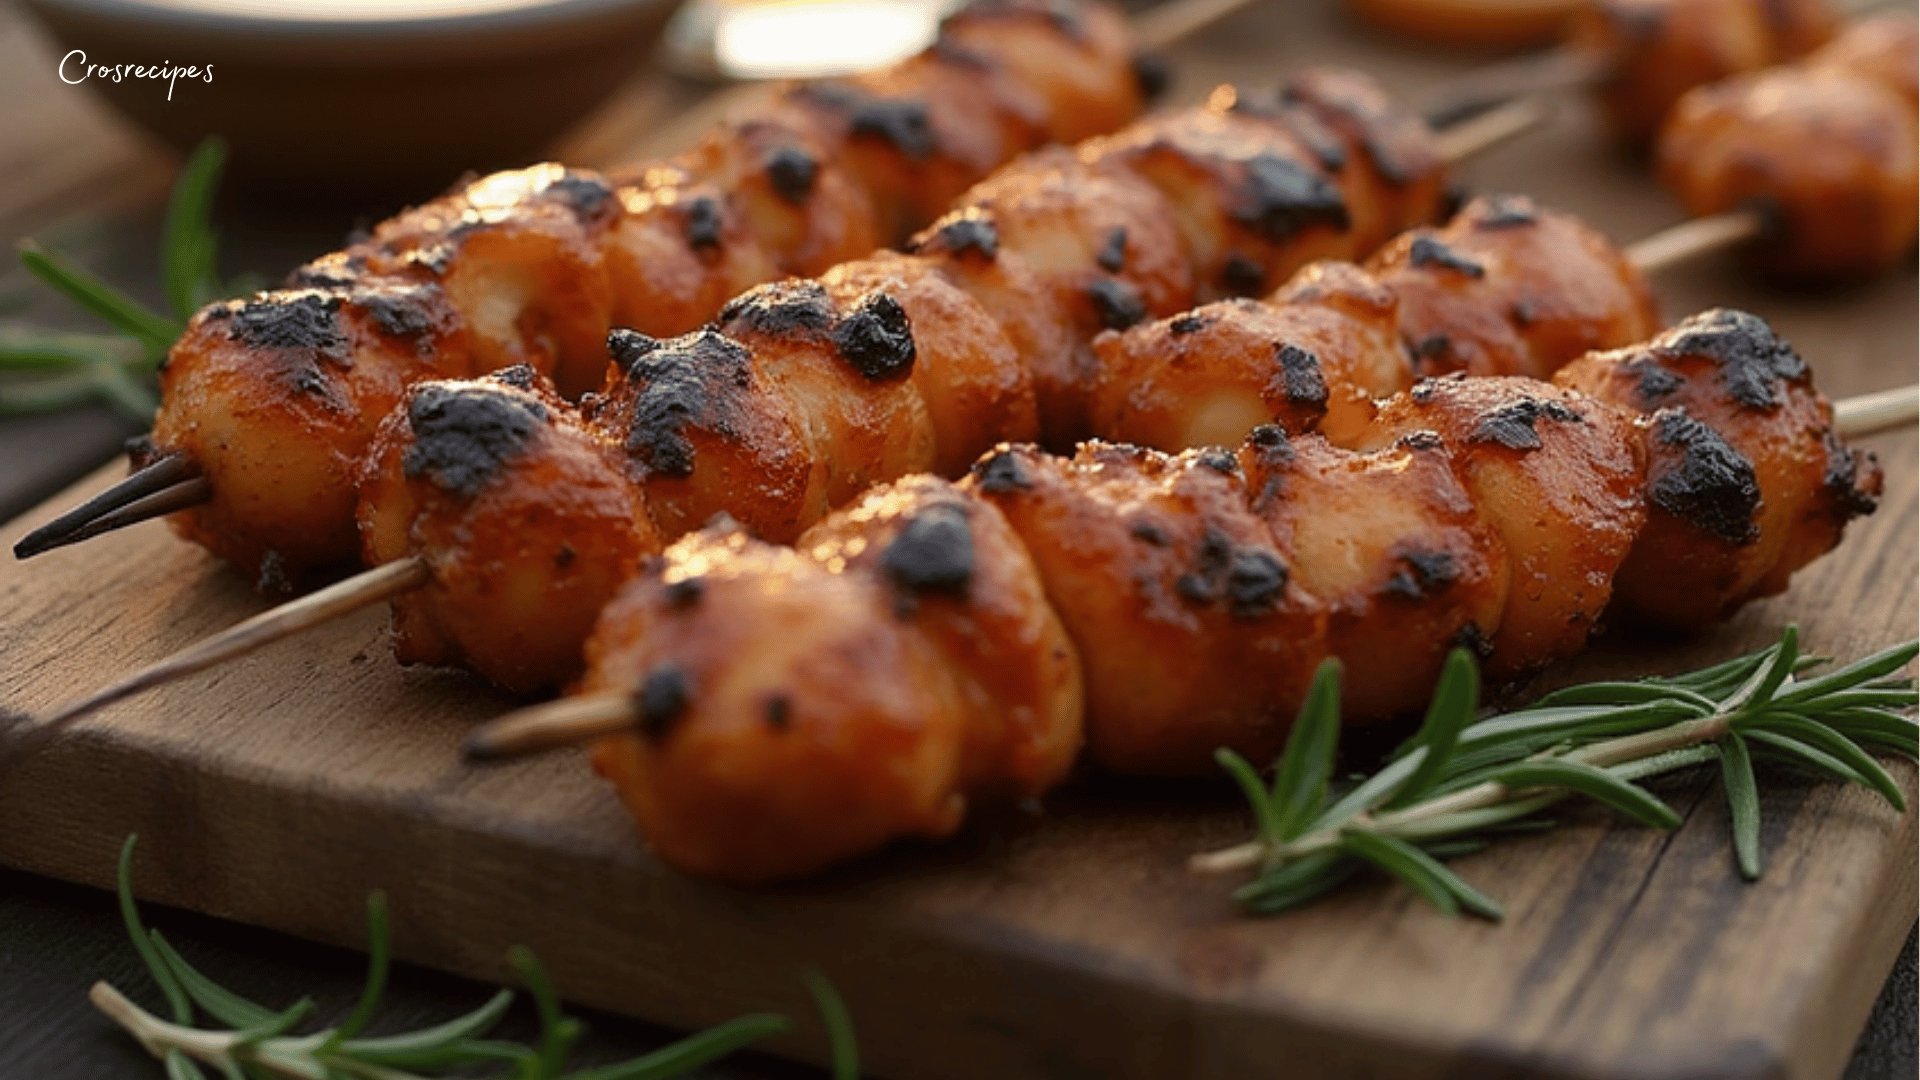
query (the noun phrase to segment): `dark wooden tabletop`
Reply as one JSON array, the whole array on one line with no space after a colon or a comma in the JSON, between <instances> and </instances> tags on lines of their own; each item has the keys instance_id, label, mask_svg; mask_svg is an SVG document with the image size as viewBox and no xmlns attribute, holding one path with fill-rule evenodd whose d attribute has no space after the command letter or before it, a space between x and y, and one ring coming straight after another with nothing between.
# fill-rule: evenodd
<instances>
[{"instance_id":1,"label":"dark wooden tabletop","mask_svg":"<svg viewBox=\"0 0 1920 1080\"><path fill-rule=\"evenodd\" d=\"M112 116L81 88L62 85L53 73L58 52L11 3L0 3L0 167L0 234L37 237L158 305L158 206L174 164L166 154ZM147 1002L157 1000L123 931L111 894L15 871L0 873L0 1077L159 1077L160 1066L85 1000L89 984L105 978ZM321 1017L344 1015L353 1005L366 960L358 954L188 912L154 909L146 914L179 948L217 980L272 1006L311 995ZM11 519L111 457L138 426L98 404L50 414L0 418L0 522ZM290 216L284 208L264 213L224 203L218 216L226 271L252 270L271 280L296 263L335 246L352 215ZM1916 942L1911 935L1846 1069L1846 1080L1916 1076ZM698 90L643 77L571 139L569 158L595 161L676 113ZM430 971L401 967L391 982L383 1024L392 1030L442 1020L477 1005L493 988ZM0 273L0 322L81 328L85 314L47 295L12 268ZM592 1032L582 1047L582 1063L636 1054L668 1042L676 1033L630 1019L587 1013ZM771 1078L817 1076L818 1070L748 1053L709 1069L706 1075ZM1245 37L1232 22L1190 44L1189 52L1245 55ZM501 1028L505 1037L531 1038L536 1026L523 1002Z\"/></svg>"}]
</instances>

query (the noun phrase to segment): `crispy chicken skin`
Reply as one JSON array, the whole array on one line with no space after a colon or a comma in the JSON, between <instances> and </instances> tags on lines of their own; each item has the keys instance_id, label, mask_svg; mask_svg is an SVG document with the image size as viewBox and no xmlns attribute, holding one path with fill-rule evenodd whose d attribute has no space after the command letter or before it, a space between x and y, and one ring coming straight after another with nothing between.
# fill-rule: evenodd
<instances>
[{"instance_id":1,"label":"crispy chicken skin","mask_svg":"<svg viewBox=\"0 0 1920 1080\"><path fill-rule=\"evenodd\" d=\"M1075 650L1043 598L1035 567L995 508L941 480L917 476L881 489L808 532L793 550L751 540L729 523L691 535L668 549L658 571L612 604L592 642L585 690L633 691L644 715L638 731L596 745L595 764L617 786L654 849L669 862L697 873L745 883L806 873L901 835L943 836L957 827L971 798L1029 798L1062 779L1081 747L1081 679ZM644 673L637 683L607 682L613 671Z\"/></svg>"},{"instance_id":2,"label":"crispy chicken skin","mask_svg":"<svg viewBox=\"0 0 1920 1080\"><path fill-rule=\"evenodd\" d=\"M1798 58L1820 47L1833 36L1840 22L1828 0L1596 0L1580 6L1568 28L1568 41L1574 49L1596 55L1606 70L1599 97L1607 122L1617 138L1631 146L1644 146L1654 137L1677 100L1691 89Z\"/></svg>"},{"instance_id":3,"label":"crispy chicken skin","mask_svg":"<svg viewBox=\"0 0 1920 1080\"><path fill-rule=\"evenodd\" d=\"M580 672L580 647L604 598L637 574L642 560L660 549L640 492L626 479L618 451L585 425L545 380L522 366L476 382L419 384L380 428L362 481L359 517L368 563L385 563L411 556L426 560L431 583L394 600L395 653L403 663L463 664L514 694L556 689Z\"/></svg>"},{"instance_id":4,"label":"crispy chicken skin","mask_svg":"<svg viewBox=\"0 0 1920 1080\"><path fill-rule=\"evenodd\" d=\"M1373 399L1389 397L1422 376L1461 371L1474 375L1520 375L1541 379L1588 351L1644 340L1659 324L1647 281L1608 240L1568 215L1540 208L1521 196L1475 198L1443 229L1418 228L1401 235L1361 267L1329 261L1310 265L1261 304L1228 301L1096 339L1099 373L1089 408L1101 436L1173 449L1236 442L1256 425L1272 421L1293 432L1320 430L1337 444L1348 446L1373 416Z\"/></svg>"},{"instance_id":5,"label":"crispy chicken skin","mask_svg":"<svg viewBox=\"0 0 1920 1080\"><path fill-rule=\"evenodd\" d=\"M1833 432L1831 405L1813 388L1810 368L1760 318L1742 312L1718 310L1695 316L1642 345L1589 355L1558 373L1556 382L1638 414L1648 452L1648 520L1617 580L1620 608L1630 618L1690 630L1727 617L1749 600L1780 593L1793 572L1837 545L1848 520L1873 511L1882 487L1882 470L1872 454L1844 446Z\"/></svg>"},{"instance_id":6,"label":"crispy chicken skin","mask_svg":"<svg viewBox=\"0 0 1920 1080\"><path fill-rule=\"evenodd\" d=\"M1759 72L1692 91L1679 101L1659 138L1658 165L1662 182L1697 216L1756 206L1768 216L1768 234L1751 249L1757 264L1775 273L1802 278L1859 277L1885 270L1911 253L1920 224L1920 149L1914 102L1915 22L1910 18L1865 21L1802 63Z\"/></svg>"}]
</instances>

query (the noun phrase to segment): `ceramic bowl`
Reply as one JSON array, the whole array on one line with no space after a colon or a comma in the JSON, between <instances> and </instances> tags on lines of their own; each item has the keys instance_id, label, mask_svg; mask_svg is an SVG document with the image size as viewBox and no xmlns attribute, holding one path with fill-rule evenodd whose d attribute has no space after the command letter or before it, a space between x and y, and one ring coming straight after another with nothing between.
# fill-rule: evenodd
<instances>
[{"instance_id":1,"label":"ceramic bowl","mask_svg":"<svg viewBox=\"0 0 1920 1080\"><path fill-rule=\"evenodd\" d=\"M679 0L23 0L59 42L61 78L85 82L131 120L183 153L212 133L230 142L229 182L249 193L324 199L416 196L445 187L464 172L523 165L538 160L553 139L641 69ZM134 64L177 69L200 68L199 74L114 80L100 69Z\"/></svg>"}]
</instances>

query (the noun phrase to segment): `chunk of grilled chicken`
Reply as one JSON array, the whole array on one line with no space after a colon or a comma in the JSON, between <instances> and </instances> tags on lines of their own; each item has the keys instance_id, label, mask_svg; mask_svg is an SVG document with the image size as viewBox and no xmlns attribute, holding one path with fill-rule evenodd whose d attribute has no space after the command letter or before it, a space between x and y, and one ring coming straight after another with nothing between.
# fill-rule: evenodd
<instances>
[{"instance_id":1,"label":"chunk of grilled chicken","mask_svg":"<svg viewBox=\"0 0 1920 1080\"><path fill-rule=\"evenodd\" d=\"M1618 609L1634 619L1689 630L1726 618L1748 601L1783 592L1793 572L1838 545L1847 522L1874 509L1883 486L1882 472L1872 453L1845 447L1833 430L1833 408L1813 386L1811 371L1802 358L1760 319L1744 312L1717 310L1694 317L1641 345L1589 355L1561 370L1554 381L1642 416L1648 460L1648 519L1618 580Z\"/></svg>"},{"instance_id":2,"label":"chunk of grilled chicken","mask_svg":"<svg viewBox=\"0 0 1920 1080\"><path fill-rule=\"evenodd\" d=\"M1913 17L1893 17L1856 23L1831 45L1799 63L1750 74L1691 91L1679 101L1660 136L1657 156L1661 181L1697 216L1756 206L1767 215L1769 229L1751 251L1757 264L1779 274L1804 278L1857 277L1883 271L1912 252L1920 225L1920 134L1916 134L1915 76L1920 40Z\"/></svg>"},{"instance_id":3,"label":"chunk of grilled chicken","mask_svg":"<svg viewBox=\"0 0 1920 1080\"><path fill-rule=\"evenodd\" d=\"M581 421L573 408L530 368L516 367L471 383L421 383L383 424L361 478L358 516L369 562L379 564L417 555L431 571L429 585L394 599L394 654L402 662L465 666L510 692L526 694L562 686L581 670L581 645L606 599L661 548L642 493L627 476L619 449Z\"/></svg>"},{"instance_id":4,"label":"chunk of grilled chicken","mask_svg":"<svg viewBox=\"0 0 1920 1080\"><path fill-rule=\"evenodd\" d=\"M1658 328L1657 312L1648 283L1609 240L1569 215L1546 210L1519 196L1475 198L1444 229L1411 229L1374 255L1363 268L1329 261L1310 265L1259 305L1244 301L1221 303L1096 339L1099 375L1091 400L1093 426L1103 437L1168 448L1235 443L1257 424L1276 422L1293 431L1316 428L1346 446L1373 416L1373 399L1389 397L1423 376L1459 371L1474 375L1519 375L1542 379L1589 350L1641 342Z\"/></svg>"},{"instance_id":5,"label":"chunk of grilled chicken","mask_svg":"<svg viewBox=\"0 0 1920 1080\"><path fill-rule=\"evenodd\" d=\"M1652 140L1676 102L1691 89L1792 60L1817 49L1833 37L1841 22L1828 0L1595 0L1580 7L1568 27L1568 41L1573 48L1592 56L1603 73L1598 96L1609 127L1622 142L1641 147Z\"/></svg>"},{"instance_id":6,"label":"chunk of grilled chicken","mask_svg":"<svg viewBox=\"0 0 1920 1080\"><path fill-rule=\"evenodd\" d=\"M633 691L643 714L638 732L597 745L595 766L614 783L657 852L673 864L706 876L748 882L807 873L900 836L944 837L958 827L971 799L1035 796L1063 778L1081 748L1081 679L1075 650L1042 595L1038 576L1021 543L994 508L933 477L915 477L882 488L806 534L796 549L767 546L728 524L690 535L668 549L659 572L618 596L590 648L584 691Z\"/></svg>"}]
</instances>

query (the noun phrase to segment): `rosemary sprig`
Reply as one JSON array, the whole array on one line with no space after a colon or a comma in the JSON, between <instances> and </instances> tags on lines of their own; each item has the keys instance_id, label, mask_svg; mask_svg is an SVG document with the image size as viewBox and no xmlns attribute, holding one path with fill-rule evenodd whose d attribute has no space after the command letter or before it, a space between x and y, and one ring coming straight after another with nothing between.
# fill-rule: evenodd
<instances>
[{"instance_id":1,"label":"rosemary sprig","mask_svg":"<svg viewBox=\"0 0 1920 1080\"><path fill-rule=\"evenodd\" d=\"M47 411L101 398L136 420L151 421L158 403L151 384L158 367L194 312L208 301L251 291L242 279L223 282L217 272L217 237L210 225L210 208L225 156L224 144L216 138L206 140L187 158L172 188L163 231L162 272L170 313L161 315L107 282L26 238L18 244L22 266L46 285L66 295L110 325L117 334L80 334L17 328L0 331L0 414Z\"/></svg>"},{"instance_id":2,"label":"rosemary sprig","mask_svg":"<svg viewBox=\"0 0 1920 1080\"><path fill-rule=\"evenodd\" d=\"M1246 843L1192 858L1196 871L1256 870L1256 876L1232 895L1251 912L1274 913L1304 904L1369 866L1394 876L1448 915L1463 910L1498 920L1502 910L1440 861L1476 849L1501 830L1552 827L1539 812L1572 794L1586 795L1656 828L1676 828L1679 816L1636 781L1685 767L1718 761L1728 794L1737 866L1750 881L1762 873L1755 758L1781 761L1870 787L1904 812L1903 793L1868 751L1920 757L1920 726L1906 714L1918 701L1912 680L1895 676L1920 653L1920 643L1908 642L1814 678L1795 677L1828 661L1800 654L1797 629L1789 626L1774 646L1702 670L1674 677L1587 684L1555 692L1519 711L1476 721L1478 673L1470 654L1457 650L1449 657L1423 726L1384 769L1337 795L1327 793L1339 721L1337 661L1322 665L1268 787L1249 763L1227 748L1216 757L1241 786L1253 808L1257 837Z\"/></svg>"},{"instance_id":3,"label":"rosemary sprig","mask_svg":"<svg viewBox=\"0 0 1920 1080\"><path fill-rule=\"evenodd\" d=\"M582 1021L564 1014L550 979L532 951L517 946L509 951L509 964L533 997L542 1030L535 1046L484 1038L510 1007L514 993L504 989L468 1014L425 1029L397 1035L362 1037L358 1035L376 1014L390 963L385 895L375 892L368 900L369 973L362 992L348 1019L337 1027L300 1035L287 1034L314 1010L309 998L276 1012L218 986L194 968L157 932L142 925L132 895L132 858L137 836L129 836L121 851L117 890L123 919L135 947L167 1001L171 1021L144 1010L107 982L94 984L90 1000L164 1063L168 1080L209 1080L202 1066L211 1066L228 1080L282 1077L298 1080L421 1080L449 1069L507 1065L512 1080L657 1080L681 1075L765 1037L789 1030L792 1022L777 1013L744 1015L630 1061L564 1073L569 1048L586 1031ZM846 1006L825 976L811 969L801 973L829 1031L835 1080L857 1080L857 1047ZM226 1027L195 1028L195 1007Z\"/></svg>"}]
</instances>

